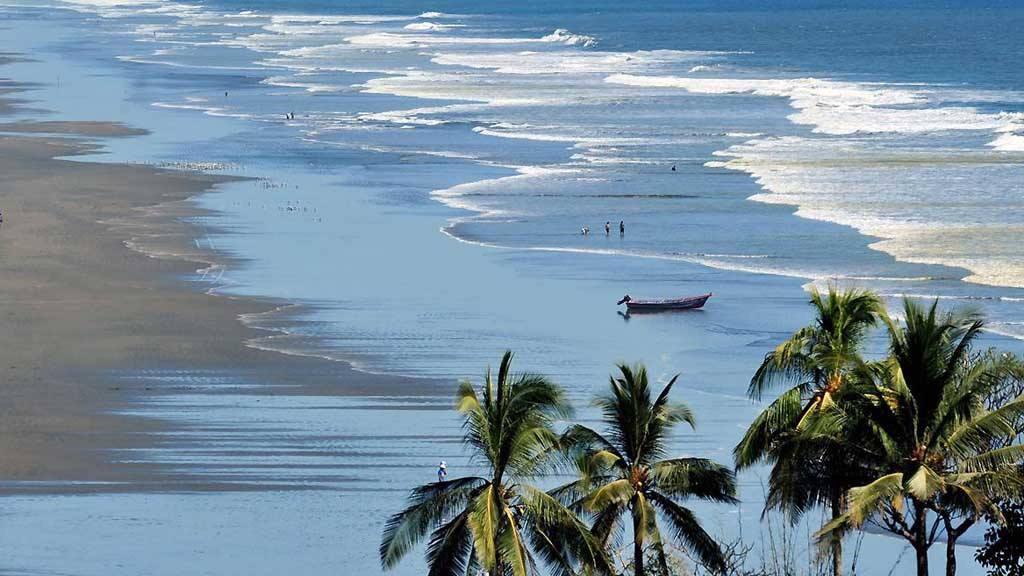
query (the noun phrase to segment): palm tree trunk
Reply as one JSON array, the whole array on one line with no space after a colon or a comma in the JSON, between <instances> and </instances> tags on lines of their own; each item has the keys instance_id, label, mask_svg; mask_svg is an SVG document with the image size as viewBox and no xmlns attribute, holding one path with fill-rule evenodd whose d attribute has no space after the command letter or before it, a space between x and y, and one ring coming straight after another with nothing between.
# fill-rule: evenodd
<instances>
[{"instance_id":1,"label":"palm tree trunk","mask_svg":"<svg viewBox=\"0 0 1024 576\"><path fill-rule=\"evenodd\" d=\"M957 568L957 562L955 552L955 545L956 541L955 537L947 535L946 552L946 576L955 576Z\"/></svg>"},{"instance_id":2,"label":"palm tree trunk","mask_svg":"<svg viewBox=\"0 0 1024 576\"><path fill-rule=\"evenodd\" d=\"M832 576L841 576L843 569L842 544L842 537L837 533L833 533L831 537ZM833 485L831 497L831 513L833 521L843 514L843 490L837 485Z\"/></svg>"},{"instance_id":3,"label":"palm tree trunk","mask_svg":"<svg viewBox=\"0 0 1024 576\"><path fill-rule=\"evenodd\" d=\"M914 548L916 553L917 567L917 576L929 576L928 559L927 528L927 511L924 506L915 501L914 504L915 513L914 532Z\"/></svg>"},{"instance_id":4,"label":"palm tree trunk","mask_svg":"<svg viewBox=\"0 0 1024 576\"><path fill-rule=\"evenodd\" d=\"M643 554L642 529L640 525L641 521L641 515L634 510L633 516L634 560L634 576L644 576L644 561Z\"/></svg>"},{"instance_id":5,"label":"palm tree trunk","mask_svg":"<svg viewBox=\"0 0 1024 576\"><path fill-rule=\"evenodd\" d=\"M969 517L962 522L959 526L954 526L951 517L947 514L942 515L946 533L946 576L955 576L957 568L957 563L955 546L958 538L966 532L975 522L974 517Z\"/></svg>"}]
</instances>

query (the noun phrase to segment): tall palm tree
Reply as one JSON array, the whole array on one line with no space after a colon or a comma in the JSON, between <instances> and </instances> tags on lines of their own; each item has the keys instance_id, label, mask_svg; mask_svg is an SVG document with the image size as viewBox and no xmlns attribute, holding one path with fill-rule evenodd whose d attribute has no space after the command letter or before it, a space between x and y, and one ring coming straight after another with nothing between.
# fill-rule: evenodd
<instances>
[{"instance_id":1,"label":"tall palm tree","mask_svg":"<svg viewBox=\"0 0 1024 576\"><path fill-rule=\"evenodd\" d=\"M627 513L631 520L633 539L633 565L636 576L644 575L644 554L649 544L657 559L660 573L667 573L667 560L659 517L671 530L670 535L693 553L704 564L719 570L725 567L720 548L701 526L695 514L678 502L689 497L729 503L736 502L734 473L727 468L703 458L679 458L665 459L669 435L676 424L683 422L694 426L694 417L688 406L669 404L668 397L677 377L673 378L653 400L645 367L619 365L620 376L610 378L610 394L596 399L596 405L601 409L608 432L604 435L588 427L576 425L568 429L563 438L579 469L580 478L552 492L593 517L592 533L607 547L619 538Z\"/></svg>"},{"instance_id":2,"label":"tall palm tree","mask_svg":"<svg viewBox=\"0 0 1024 576\"><path fill-rule=\"evenodd\" d=\"M456 408L464 415L465 443L473 450L475 458L487 469L487 477L467 477L427 484L412 491L406 508L387 521L379 551L383 568L393 568L414 545L430 532L426 553L430 576L465 576L480 568L495 576L526 576L537 573L537 556L550 565L555 574L572 574L579 564L603 573L609 567L603 550L580 519L554 498L529 483L543 468L558 439L552 422L571 413L560 388L541 376L530 374L511 375L512 352L505 352L495 381L489 369L479 393L468 381L459 385Z\"/></svg>"},{"instance_id":3,"label":"tall palm tree","mask_svg":"<svg viewBox=\"0 0 1024 576\"><path fill-rule=\"evenodd\" d=\"M1018 366L1010 356L972 352L972 345L984 324L977 315L956 313L938 314L936 302L929 307L905 300L903 325L887 320L890 337L890 357L866 372L863 413L872 425L858 443L870 451L873 473L869 481L848 491L849 509L818 532L824 539L872 520L908 541L916 551L918 576L928 575L928 549L944 526L947 543L947 575L957 572L954 548L957 538L986 512L999 517L993 498L1021 492L1024 480L1018 465L1024 457L1024 446L1005 443L1016 435L1015 421L1024 413L1024 395L990 408L985 401Z\"/></svg>"},{"instance_id":4,"label":"tall palm tree","mask_svg":"<svg viewBox=\"0 0 1024 576\"><path fill-rule=\"evenodd\" d=\"M772 387L783 384L789 387L755 419L734 451L737 469L748 468L760 462L772 463L766 509L783 509L795 521L807 510L816 506L828 506L833 518L840 516L844 508L843 495L859 480L856 460L841 440L842 435L815 433L811 421L847 397L849 376L865 364L861 354L867 333L884 313L880 299L872 292L853 289L842 292L831 286L826 295L812 290L810 302L816 311L815 323L799 330L767 355L751 380L748 395L757 401ZM833 576L842 574L842 539L837 533L829 544Z\"/></svg>"}]
</instances>

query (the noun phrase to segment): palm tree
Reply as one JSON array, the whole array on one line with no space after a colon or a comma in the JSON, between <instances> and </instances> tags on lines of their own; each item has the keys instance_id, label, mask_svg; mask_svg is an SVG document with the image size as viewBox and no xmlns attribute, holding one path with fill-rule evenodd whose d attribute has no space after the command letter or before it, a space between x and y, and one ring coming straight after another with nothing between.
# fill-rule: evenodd
<instances>
[{"instance_id":1,"label":"palm tree","mask_svg":"<svg viewBox=\"0 0 1024 576\"><path fill-rule=\"evenodd\" d=\"M479 393L468 381L459 385L456 408L464 415L465 442L487 471L486 477L467 477L427 484L412 491L407 508L391 517L386 524L380 548L381 564L386 569L393 568L412 547L431 531L425 554L431 576L465 576L480 568L495 576L525 576L536 573L538 556L552 567L555 574L572 574L577 562L603 573L609 567L603 550L580 519L554 498L529 483L544 467L559 438L552 427L554 421L571 413L560 388L541 376L530 374L511 375L512 352L505 352L495 381L489 369Z\"/></svg>"},{"instance_id":2,"label":"palm tree","mask_svg":"<svg viewBox=\"0 0 1024 576\"><path fill-rule=\"evenodd\" d=\"M858 443L869 451L874 470L869 481L848 491L849 509L820 530L820 537L827 538L872 521L907 540L916 551L918 576L928 575L928 549L943 527L947 542L947 575L957 572L954 548L957 538L985 513L1000 517L992 498L1021 493L1024 479L1017 465L1024 456L1024 446L1005 443L1016 435L1015 421L1024 413L1024 395L987 408L986 399L1019 367L1012 357L970 351L984 323L976 315L955 313L938 314L936 302L927 308L906 299L903 326L887 319L890 341L890 357L866 371L862 409L871 426Z\"/></svg>"},{"instance_id":3,"label":"palm tree","mask_svg":"<svg viewBox=\"0 0 1024 576\"><path fill-rule=\"evenodd\" d=\"M684 422L693 427L694 417L688 406L669 404L668 396L678 376L673 378L653 401L645 367L619 365L620 377L610 377L610 394L597 399L596 404L602 411L607 430L606 436L583 425L570 426L563 438L579 470L580 478L552 492L593 517L592 534L607 547L619 537L627 512L632 521L634 574L643 576L645 546L649 543L659 564L659 573L668 573L664 540L658 520L660 516L670 529L675 540L687 548L704 564L717 570L725 568L720 548L701 526L695 514L678 501L691 497L735 504L735 479L732 471L707 459L697 458L664 459L668 439L674 425Z\"/></svg>"},{"instance_id":4,"label":"palm tree","mask_svg":"<svg viewBox=\"0 0 1024 576\"><path fill-rule=\"evenodd\" d=\"M783 509L795 521L807 510L816 506L828 506L833 518L840 516L844 510L843 494L858 481L857 460L844 443L838 441L843 435L816 433L811 423L817 416L843 401L849 391L846 386L850 375L865 365L861 353L868 330L875 326L884 312L880 299L872 292L854 289L842 292L831 286L826 296L812 290L810 302L816 310L815 323L799 330L767 355L751 380L748 396L759 401L766 390L783 383L789 387L755 419L734 451L736 469L744 469L761 462L773 464L765 509ZM842 539L837 533L829 544L833 576L840 576L842 569Z\"/></svg>"}]
</instances>

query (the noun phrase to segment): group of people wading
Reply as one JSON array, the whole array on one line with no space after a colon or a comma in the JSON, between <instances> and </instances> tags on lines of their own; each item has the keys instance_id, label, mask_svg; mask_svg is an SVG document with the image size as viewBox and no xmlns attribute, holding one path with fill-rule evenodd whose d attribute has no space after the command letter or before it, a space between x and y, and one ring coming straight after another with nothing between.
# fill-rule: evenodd
<instances>
[{"instance_id":1,"label":"group of people wading","mask_svg":"<svg viewBox=\"0 0 1024 576\"><path fill-rule=\"evenodd\" d=\"M604 226L606 236L610 236L611 230L611 222L607 220ZM619 225L619 230L620 236L624 236L625 230L624 221L620 220ZM588 226L583 226L581 229L581 235L589 235L590 230Z\"/></svg>"}]
</instances>

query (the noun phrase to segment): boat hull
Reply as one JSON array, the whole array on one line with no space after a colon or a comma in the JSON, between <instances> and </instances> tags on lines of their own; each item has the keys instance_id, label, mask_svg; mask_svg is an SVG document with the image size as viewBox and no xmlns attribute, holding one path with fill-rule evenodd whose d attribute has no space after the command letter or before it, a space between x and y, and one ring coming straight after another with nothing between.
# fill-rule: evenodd
<instances>
[{"instance_id":1,"label":"boat hull","mask_svg":"<svg viewBox=\"0 0 1024 576\"><path fill-rule=\"evenodd\" d=\"M626 303L627 310L631 312L648 312L668 310L677 310L700 309L712 295L710 294L700 296L670 300L649 301L635 300Z\"/></svg>"}]
</instances>

